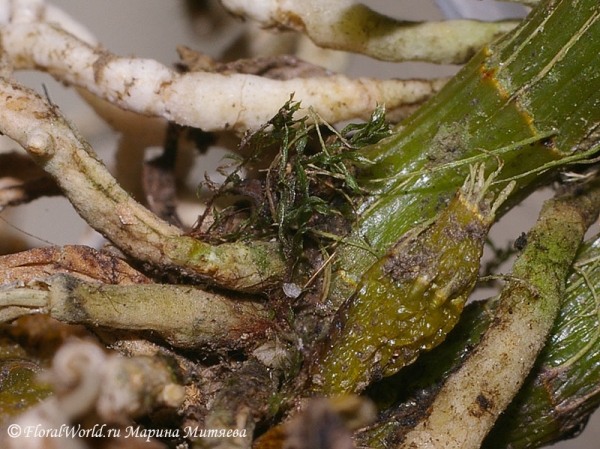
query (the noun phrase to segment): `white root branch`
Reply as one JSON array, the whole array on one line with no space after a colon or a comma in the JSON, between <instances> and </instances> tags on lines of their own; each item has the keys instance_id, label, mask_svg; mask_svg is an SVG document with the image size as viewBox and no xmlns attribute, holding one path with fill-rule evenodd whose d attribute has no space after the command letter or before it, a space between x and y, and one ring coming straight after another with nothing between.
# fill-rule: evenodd
<instances>
[{"instance_id":1,"label":"white root branch","mask_svg":"<svg viewBox=\"0 0 600 449\"><path fill-rule=\"evenodd\" d=\"M74 84L124 109L208 130L227 129L242 131L260 126L271 118L292 95L317 110L324 120L332 122L368 115L378 104L385 103L389 110L421 102L441 88L445 81L352 80L339 75L299 79L275 80L251 75L196 72L179 74L152 60L118 57L90 45L59 27L39 21L52 16L60 23L65 22L72 31L77 28L67 16L54 13L41 2L13 2L9 21L0 31L5 60L3 68L5 78L0 80L0 131L20 143L55 180L81 216L128 255L162 268L177 268L185 273L230 289L248 292L259 292L281 280L286 267L275 243L255 243L251 247L240 244L212 246L182 235L181 230L161 220L132 199L117 183L89 146L55 108L32 91L9 80L10 69L44 69L63 82Z\"/></svg>"},{"instance_id":2,"label":"white root branch","mask_svg":"<svg viewBox=\"0 0 600 449\"><path fill-rule=\"evenodd\" d=\"M12 21L16 23L26 23L38 20L42 17L45 1L43 0L21 0L17 2L13 1L11 5Z\"/></svg>"},{"instance_id":3,"label":"white root branch","mask_svg":"<svg viewBox=\"0 0 600 449\"><path fill-rule=\"evenodd\" d=\"M466 62L478 49L514 28L518 22L512 21L492 23L464 20L419 23L396 20L380 14L352 0L339 0L324 2L316 0L295 1L285 0L259 1L233 0L222 0L223 5L234 14L251 18L266 28L291 29L305 33L320 47L366 54L374 58L391 61L419 60L440 63L449 63L458 64Z\"/></svg>"},{"instance_id":4,"label":"white root branch","mask_svg":"<svg viewBox=\"0 0 600 449\"><path fill-rule=\"evenodd\" d=\"M164 268L177 267L186 273L234 290L257 292L266 286L278 282L286 268L275 244L258 243L251 246L235 243L217 246L208 245L192 238L184 236L182 230L163 221L134 200L120 187L86 142L59 113L56 107L49 104L32 90L0 78L0 131L22 145L29 153L55 180L80 215L93 227L108 238L124 252L138 259Z\"/></svg>"},{"instance_id":5,"label":"white root branch","mask_svg":"<svg viewBox=\"0 0 600 449\"><path fill-rule=\"evenodd\" d=\"M303 79L273 80L251 75L239 74L226 75L201 72L179 74L154 60L119 57L91 46L62 30L46 23L7 24L0 32L4 51L12 58L15 69L41 69L48 72L60 81L76 85L122 108L145 115L161 117L179 124L200 128L206 131L229 130L244 131L257 128L270 119L293 93L296 100L317 110L326 121L333 123L354 118L368 118L368 114L379 104L385 104L388 110L423 101L439 90L445 81L352 79L339 75Z\"/></svg>"}]
</instances>

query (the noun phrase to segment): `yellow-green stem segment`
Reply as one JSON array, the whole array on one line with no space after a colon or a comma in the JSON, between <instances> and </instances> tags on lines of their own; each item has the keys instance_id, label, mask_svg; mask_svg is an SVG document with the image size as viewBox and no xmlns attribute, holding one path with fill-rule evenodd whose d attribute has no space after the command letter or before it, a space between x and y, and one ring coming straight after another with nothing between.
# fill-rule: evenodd
<instances>
[{"instance_id":1,"label":"yellow-green stem segment","mask_svg":"<svg viewBox=\"0 0 600 449\"><path fill-rule=\"evenodd\" d=\"M416 359L419 354L438 345L458 321L466 300L477 280L480 260L488 231L494 220L496 210L509 194L515 183L510 184L495 201L488 191L494 175L485 180L484 164L471 168L471 174L458 194L433 222L407 233L392 250L371 267L364 276L357 291L342 308L336 317L330 334L313 366L313 381L316 390L327 395L358 393L373 381L393 374Z\"/></svg>"},{"instance_id":2,"label":"yellow-green stem segment","mask_svg":"<svg viewBox=\"0 0 600 449\"><path fill-rule=\"evenodd\" d=\"M584 194L563 196L546 202L536 224L528 234L526 247L515 263L510 279L503 291L495 317L480 343L459 370L450 377L430 407L428 416L406 435L401 448L444 447L479 448L484 437L520 388L544 344L558 313L565 290L565 282L569 269L586 230L597 217L600 209L600 188L597 184L590 187Z\"/></svg>"}]
</instances>

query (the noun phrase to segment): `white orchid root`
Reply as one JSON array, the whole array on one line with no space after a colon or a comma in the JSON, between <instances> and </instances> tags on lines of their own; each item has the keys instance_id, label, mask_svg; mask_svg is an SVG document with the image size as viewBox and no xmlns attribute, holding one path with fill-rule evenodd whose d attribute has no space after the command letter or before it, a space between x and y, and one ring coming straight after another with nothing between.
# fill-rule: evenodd
<instances>
[{"instance_id":1,"label":"white orchid root","mask_svg":"<svg viewBox=\"0 0 600 449\"><path fill-rule=\"evenodd\" d=\"M200 128L206 131L227 130L244 131L257 128L270 119L293 93L296 100L314 108L326 121L333 123L354 118L365 118L379 104L385 104L388 111L409 104L422 102L439 90L446 81L434 80L381 80L364 78L353 80L341 75L336 75L303 79L273 80L253 75L237 74L226 75L202 72L180 74L153 60L119 57L89 45L59 28L42 22L7 24L0 32L4 52L12 58L15 69L40 69L46 71L62 82L79 86L119 107L145 115L161 117L179 124Z\"/></svg>"},{"instance_id":2,"label":"white orchid root","mask_svg":"<svg viewBox=\"0 0 600 449\"><path fill-rule=\"evenodd\" d=\"M230 289L249 292L257 292L279 281L285 271L285 265L276 244L264 243L255 243L251 246L235 243L217 246L209 245L184 235L182 230L163 221L131 198L118 184L82 137L78 134L56 108L49 104L32 90L0 78L0 131L22 145L36 161L53 177L80 215L92 226L108 238L124 252L135 258L163 268L178 268L186 274L206 280Z\"/></svg>"},{"instance_id":3,"label":"white orchid root","mask_svg":"<svg viewBox=\"0 0 600 449\"><path fill-rule=\"evenodd\" d=\"M423 101L442 87L445 81L352 80L338 75L298 79L274 80L252 75L197 72L180 74L152 60L118 57L90 45L56 25L41 22L51 16L60 23L65 22L72 31L76 29L72 22L55 13L41 1L15 2L10 12L2 11L8 22L0 31L5 61L3 67L4 78L0 80L0 131L22 145L38 163L51 175L82 217L129 256L164 269L175 268L187 275L230 289L247 292L259 292L278 283L284 275L285 265L275 243L208 245L183 235L180 229L163 221L136 202L117 183L89 146L53 106L32 91L17 84L10 77L11 70L32 68L45 70L64 82L74 84L124 109L208 130L227 129L242 131L260 126L271 118L292 95L317 111L326 121L333 122L363 116L381 103L386 103L388 110Z\"/></svg>"},{"instance_id":4,"label":"white orchid root","mask_svg":"<svg viewBox=\"0 0 600 449\"><path fill-rule=\"evenodd\" d=\"M514 28L518 22L510 21L492 23L464 20L419 23L396 20L380 14L361 4L357 4L352 0L339 0L324 2L316 0L297 1L281 0L266 1L222 0L222 4L236 15L251 18L266 28L289 29L305 33L320 47L361 53L377 59L392 61L419 60L437 63L447 63L458 64L466 62L478 49Z\"/></svg>"}]
</instances>

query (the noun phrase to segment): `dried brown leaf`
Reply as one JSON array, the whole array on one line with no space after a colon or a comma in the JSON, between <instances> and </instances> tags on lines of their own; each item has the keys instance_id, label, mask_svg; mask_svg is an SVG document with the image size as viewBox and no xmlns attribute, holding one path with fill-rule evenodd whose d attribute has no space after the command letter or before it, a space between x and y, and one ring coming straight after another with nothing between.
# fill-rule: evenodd
<instances>
[{"instance_id":1,"label":"dried brown leaf","mask_svg":"<svg viewBox=\"0 0 600 449\"><path fill-rule=\"evenodd\" d=\"M37 278L45 278L58 273L67 273L87 281L94 280L109 284L144 284L152 282L148 278L131 267L122 260L114 256L106 254L89 247L77 245L69 245L61 247L57 246L39 248L0 257L0 284L9 284L17 281L25 284Z\"/></svg>"}]
</instances>

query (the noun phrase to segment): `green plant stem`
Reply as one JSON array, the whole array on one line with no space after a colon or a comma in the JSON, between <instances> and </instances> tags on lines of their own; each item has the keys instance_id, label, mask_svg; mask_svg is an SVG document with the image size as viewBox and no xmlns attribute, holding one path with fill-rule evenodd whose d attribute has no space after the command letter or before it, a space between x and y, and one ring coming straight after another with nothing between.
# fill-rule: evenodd
<instances>
[{"instance_id":1,"label":"green plant stem","mask_svg":"<svg viewBox=\"0 0 600 449\"><path fill-rule=\"evenodd\" d=\"M500 417L482 444L483 448L533 449L567 438L582 428L591 414L600 404L600 303L598 296L600 289L600 235L596 235L580 248L569 274L560 311L544 347L524 384L505 412ZM441 384L467 358L473 347L481 340L480 336L493 320L498 299L492 299L469 304L462 315L461 322L444 343L395 376L374 385L367 393L376 400L381 409L386 409L381 421L357 436L357 446L375 449L390 447L406 432L409 421L405 417L421 416L432 401ZM420 408L414 398L416 394L419 399Z\"/></svg>"},{"instance_id":2,"label":"green plant stem","mask_svg":"<svg viewBox=\"0 0 600 449\"><path fill-rule=\"evenodd\" d=\"M487 159L490 170L496 157L505 163L500 179L517 178L517 186L507 204L513 204L530 192L534 185L548 179L540 174L552 163L579 154L592 147L598 139L596 131L600 122L600 109L594 106L600 99L600 72L595 70L600 38L599 6L594 0L545 1L513 32L499 42L485 48L431 101L398 127L395 135L367 149L362 154L373 163L361 168L357 177L372 195L361 207L359 221L346 243L338 249L329 299L338 306L352 294L363 273L405 233L419 223L432 219L449 201L463 182L473 158ZM448 165L463 160L464 166Z\"/></svg>"},{"instance_id":3,"label":"green plant stem","mask_svg":"<svg viewBox=\"0 0 600 449\"><path fill-rule=\"evenodd\" d=\"M359 392L376 379L394 374L405 366L415 361L420 354L440 344L459 319L465 303L477 280L481 256L488 231L494 220L496 211L513 188L512 182L495 200L487 191L494 179L495 174L484 180L484 168L482 164L472 168L472 172L459 193L432 223L414 229L398 242L388 254L369 269L356 293L342 307L336 317L330 333L321 350L321 356L313 364L313 382L324 395Z\"/></svg>"},{"instance_id":4,"label":"green plant stem","mask_svg":"<svg viewBox=\"0 0 600 449\"><path fill-rule=\"evenodd\" d=\"M412 365L408 366L397 374L372 385L365 393L374 401L381 412L378 422L362 430L355 436L357 448L382 449L395 447L407 432L424 416L444 382L466 359L475 345L479 343L484 332L492 321L497 300L496 298L491 300L472 303L466 306L461 316L461 320L442 345L423 355Z\"/></svg>"},{"instance_id":5,"label":"green plant stem","mask_svg":"<svg viewBox=\"0 0 600 449\"><path fill-rule=\"evenodd\" d=\"M565 290L564 286L567 274L587 227L595 220L600 209L600 188L597 183L582 195L568 195L546 202L537 222L528 234L528 244L515 263L509 282L503 290L495 317L480 343L459 370L451 375L430 407L428 416L406 435L401 447L405 448L424 447L451 447L478 448L500 414L508 405L521 386L543 346L556 318Z\"/></svg>"}]
</instances>

